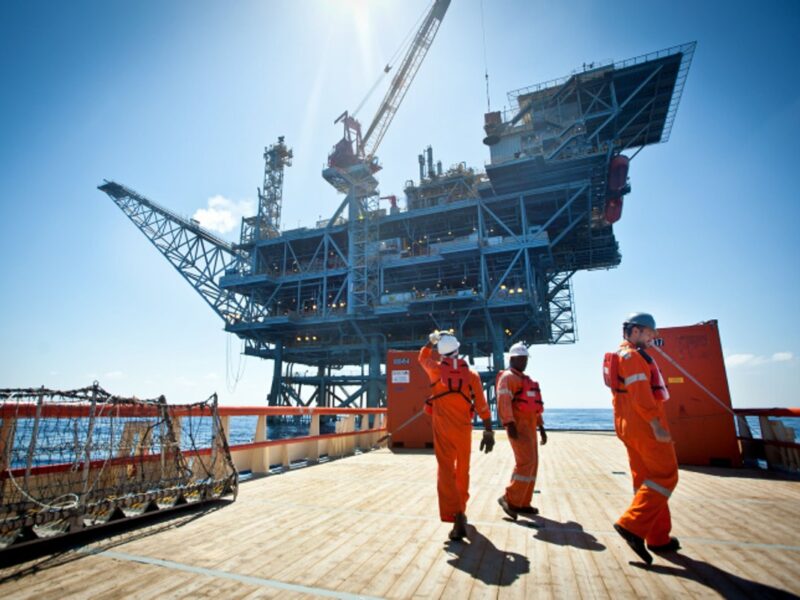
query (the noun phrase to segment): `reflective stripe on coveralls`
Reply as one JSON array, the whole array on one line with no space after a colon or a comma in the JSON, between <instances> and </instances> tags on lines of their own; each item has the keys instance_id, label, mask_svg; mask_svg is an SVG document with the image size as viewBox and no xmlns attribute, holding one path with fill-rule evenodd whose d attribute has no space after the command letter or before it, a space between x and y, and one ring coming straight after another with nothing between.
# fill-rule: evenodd
<instances>
[{"instance_id":1,"label":"reflective stripe on coveralls","mask_svg":"<svg viewBox=\"0 0 800 600\"><path fill-rule=\"evenodd\" d=\"M647 381L649 380L648 376L643 373L637 373L624 379L624 386L628 386L638 381Z\"/></svg>"},{"instance_id":2,"label":"reflective stripe on coveralls","mask_svg":"<svg viewBox=\"0 0 800 600\"><path fill-rule=\"evenodd\" d=\"M432 347L424 346L418 356L418 361L428 375L431 386L431 394L437 398L432 402L431 411L435 454L438 466L437 487L441 521L453 522L457 513L465 513L468 498L470 457L472 440L472 407L482 419L486 420L491 418L478 373L469 369L468 391L474 399L474 406L464 401L464 394L450 391L440 378L440 355Z\"/></svg>"},{"instance_id":3,"label":"reflective stripe on coveralls","mask_svg":"<svg viewBox=\"0 0 800 600\"><path fill-rule=\"evenodd\" d=\"M667 498L671 497L672 491L660 485L649 479L645 479L642 485L644 485L661 494L667 497Z\"/></svg>"}]
</instances>

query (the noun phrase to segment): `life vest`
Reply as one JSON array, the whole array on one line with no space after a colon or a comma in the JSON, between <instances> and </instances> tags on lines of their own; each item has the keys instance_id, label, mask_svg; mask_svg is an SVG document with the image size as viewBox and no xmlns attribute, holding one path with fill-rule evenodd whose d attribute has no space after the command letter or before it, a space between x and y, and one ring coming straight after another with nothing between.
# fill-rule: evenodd
<instances>
[{"instance_id":1,"label":"life vest","mask_svg":"<svg viewBox=\"0 0 800 600\"><path fill-rule=\"evenodd\" d=\"M471 374L468 363L462 359L456 358L443 358L439 364L439 382L443 383L448 389L430 397L426 401L426 406L431 406L433 400L452 393L459 394L472 406L472 392L469 383L471 378ZM431 385L433 387L438 382L434 381Z\"/></svg>"},{"instance_id":2,"label":"life vest","mask_svg":"<svg viewBox=\"0 0 800 600\"><path fill-rule=\"evenodd\" d=\"M539 383L524 374L513 373L522 378L523 383L521 389L514 394L512 398L512 405L522 412L531 412L537 414L541 414L544 409ZM505 371L501 371L497 376L496 381L496 388L500 378Z\"/></svg>"},{"instance_id":3,"label":"life vest","mask_svg":"<svg viewBox=\"0 0 800 600\"><path fill-rule=\"evenodd\" d=\"M626 393L623 388L624 380L619 374L619 363L620 357L618 352L609 352L604 355L603 368L603 377L605 385L617 393Z\"/></svg>"},{"instance_id":4,"label":"life vest","mask_svg":"<svg viewBox=\"0 0 800 600\"><path fill-rule=\"evenodd\" d=\"M638 349L639 354L645 359L648 364L650 371L650 384L653 395L657 400L665 401L669 399L670 396L662 375L654 359L643 349Z\"/></svg>"},{"instance_id":5,"label":"life vest","mask_svg":"<svg viewBox=\"0 0 800 600\"><path fill-rule=\"evenodd\" d=\"M512 400L522 412L531 412L537 414L542 414L544 407L539 384L526 375L523 378L523 385L520 391L515 394Z\"/></svg>"},{"instance_id":6,"label":"life vest","mask_svg":"<svg viewBox=\"0 0 800 600\"><path fill-rule=\"evenodd\" d=\"M605 354L603 365L603 375L605 385L617 393L626 393L624 386L624 380L619 374L619 363L620 357L618 352L610 352ZM637 349L638 353L642 356L648 365L650 373L650 378L649 378L651 390L655 399L665 401L669 399L669 393L661 373L654 359L643 349Z\"/></svg>"}]
</instances>

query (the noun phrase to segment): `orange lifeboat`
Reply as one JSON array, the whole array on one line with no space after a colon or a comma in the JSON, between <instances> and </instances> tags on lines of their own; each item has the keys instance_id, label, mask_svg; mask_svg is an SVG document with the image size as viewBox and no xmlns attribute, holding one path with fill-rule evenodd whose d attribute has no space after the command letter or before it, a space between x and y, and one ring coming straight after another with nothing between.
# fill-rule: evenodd
<instances>
[{"instance_id":1,"label":"orange lifeboat","mask_svg":"<svg viewBox=\"0 0 800 600\"><path fill-rule=\"evenodd\" d=\"M622 196L630 191L630 189L627 184L627 178L629 166L629 157L620 154L612 158L609 168L608 183L608 195L604 211L604 221L610 225L616 222L621 218L623 202Z\"/></svg>"},{"instance_id":2,"label":"orange lifeboat","mask_svg":"<svg viewBox=\"0 0 800 600\"><path fill-rule=\"evenodd\" d=\"M621 218L623 201L621 195L607 198L604 211L604 221L609 225L610 225L616 222Z\"/></svg>"}]
</instances>

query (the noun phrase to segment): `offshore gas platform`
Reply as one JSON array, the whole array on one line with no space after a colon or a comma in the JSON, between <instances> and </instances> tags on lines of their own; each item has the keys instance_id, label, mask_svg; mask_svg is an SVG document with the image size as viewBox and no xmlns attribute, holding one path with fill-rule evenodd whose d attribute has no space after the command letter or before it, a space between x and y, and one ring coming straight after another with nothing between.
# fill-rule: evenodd
<instances>
[{"instance_id":1,"label":"offshore gas platform","mask_svg":"<svg viewBox=\"0 0 800 600\"><path fill-rule=\"evenodd\" d=\"M469 359L488 357L488 370L482 373L490 396L494 369L501 368L503 352L516 340L532 344L562 344L576 341L571 279L578 270L613 268L622 260L612 226L621 216L623 196L629 192L628 164L645 146L668 141L695 48L694 42L611 64L590 64L565 77L508 93L509 110L486 113L484 129L491 160L482 171L459 164L444 170L429 147L419 157L419 181L406 183L404 210L396 196L380 197L376 173L381 169L375 153L425 56L447 11L449 0L435 0L410 42L371 124L364 132L359 122L346 111L337 119L345 133L330 153L323 176L344 198L331 216L313 226L281 231L280 222L284 172L294 156L282 137L264 150L265 167L257 214L243 219L239 243L231 244L118 182L106 181L100 186L224 321L225 330L244 340L245 354L274 362L273 382L267 398L270 405L377 406L383 402L385 385L382 369L388 350L417 349L432 329L454 329ZM388 212L378 201L388 199Z\"/></svg>"}]
</instances>

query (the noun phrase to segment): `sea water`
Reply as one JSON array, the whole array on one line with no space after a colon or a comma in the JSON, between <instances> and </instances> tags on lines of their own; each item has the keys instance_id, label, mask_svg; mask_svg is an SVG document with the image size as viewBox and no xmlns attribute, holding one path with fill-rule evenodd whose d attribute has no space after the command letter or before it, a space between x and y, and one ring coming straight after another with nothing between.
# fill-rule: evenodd
<instances>
[{"instance_id":1,"label":"sea water","mask_svg":"<svg viewBox=\"0 0 800 600\"><path fill-rule=\"evenodd\" d=\"M544 414L545 429L553 431L563 430L578 431L614 431L613 409L609 408L547 408ZM310 419L307 415L295 417L269 417L267 436L269 440L283 439L309 435ZM257 418L253 417L231 417L230 422L229 437L228 441L232 445L253 442ZM320 416L320 434L334 433L337 420L335 416ZM794 428L796 441L800 444L800 418L780 418L784 425ZM754 437L759 438L761 434L758 417L745 417ZM368 427L363 417L356 417L356 430L364 429ZM476 428L482 427L476 419ZM495 418L495 429L499 428Z\"/></svg>"}]
</instances>

